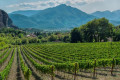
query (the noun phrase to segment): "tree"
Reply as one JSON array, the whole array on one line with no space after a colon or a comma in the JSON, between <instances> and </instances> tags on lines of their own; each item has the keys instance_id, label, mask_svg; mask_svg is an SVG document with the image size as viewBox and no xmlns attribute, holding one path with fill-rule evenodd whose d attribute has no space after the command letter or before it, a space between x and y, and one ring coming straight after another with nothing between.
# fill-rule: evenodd
<instances>
[{"instance_id":1,"label":"tree","mask_svg":"<svg viewBox=\"0 0 120 80\"><path fill-rule=\"evenodd\" d=\"M19 34L18 35L19 38L23 38L23 34L21 33Z\"/></svg>"},{"instance_id":2,"label":"tree","mask_svg":"<svg viewBox=\"0 0 120 80\"><path fill-rule=\"evenodd\" d=\"M56 41L57 39L58 38L54 35L52 35L49 37L49 41Z\"/></svg>"},{"instance_id":3,"label":"tree","mask_svg":"<svg viewBox=\"0 0 120 80\"><path fill-rule=\"evenodd\" d=\"M81 43L82 41L82 36L80 32L79 28L74 28L71 32L71 41L72 43L76 43L80 41Z\"/></svg>"},{"instance_id":4,"label":"tree","mask_svg":"<svg viewBox=\"0 0 120 80\"><path fill-rule=\"evenodd\" d=\"M70 42L70 38L69 35L65 35L67 36L64 36L63 41L66 42Z\"/></svg>"},{"instance_id":5,"label":"tree","mask_svg":"<svg viewBox=\"0 0 120 80\"><path fill-rule=\"evenodd\" d=\"M36 38L29 38L29 43L37 43L38 41L38 39Z\"/></svg>"},{"instance_id":6,"label":"tree","mask_svg":"<svg viewBox=\"0 0 120 80\"><path fill-rule=\"evenodd\" d=\"M41 39L42 39L42 35L39 35L38 38Z\"/></svg>"},{"instance_id":7,"label":"tree","mask_svg":"<svg viewBox=\"0 0 120 80\"><path fill-rule=\"evenodd\" d=\"M113 29L114 34L113 35L113 40L116 41L120 41L120 25L116 27Z\"/></svg>"},{"instance_id":8,"label":"tree","mask_svg":"<svg viewBox=\"0 0 120 80\"><path fill-rule=\"evenodd\" d=\"M42 43L47 42L49 41L45 38L42 38L41 41Z\"/></svg>"},{"instance_id":9,"label":"tree","mask_svg":"<svg viewBox=\"0 0 120 80\"><path fill-rule=\"evenodd\" d=\"M21 39L16 39L15 45L16 44L17 45L21 45L22 42Z\"/></svg>"},{"instance_id":10,"label":"tree","mask_svg":"<svg viewBox=\"0 0 120 80\"><path fill-rule=\"evenodd\" d=\"M22 44L28 44L29 42L27 38L23 38L22 40Z\"/></svg>"},{"instance_id":11,"label":"tree","mask_svg":"<svg viewBox=\"0 0 120 80\"><path fill-rule=\"evenodd\" d=\"M106 39L113 36L113 25L110 23L109 22L107 19L103 18L100 19L95 19L91 21L90 21L86 24L79 27L81 28L74 28L71 32L71 42L79 42L77 41L83 42L81 41L88 42L95 42L93 41L98 42L103 40L106 41L108 40Z\"/></svg>"},{"instance_id":12,"label":"tree","mask_svg":"<svg viewBox=\"0 0 120 80\"><path fill-rule=\"evenodd\" d=\"M106 38L114 36L113 35L113 25L110 23L109 22L107 19L103 18L97 20L99 21L98 28L98 35L100 38L100 42L102 40L106 41Z\"/></svg>"}]
</instances>

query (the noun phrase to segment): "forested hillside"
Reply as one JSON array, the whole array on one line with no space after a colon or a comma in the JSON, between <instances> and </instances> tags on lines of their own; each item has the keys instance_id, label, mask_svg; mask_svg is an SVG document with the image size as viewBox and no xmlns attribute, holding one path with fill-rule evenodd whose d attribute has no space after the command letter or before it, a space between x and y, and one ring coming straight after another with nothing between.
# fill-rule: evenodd
<instances>
[{"instance_id":1,"label":"forested hillside","mask_svg":"<svg viewBox=\"0 0 120 80\"><path fill-rule=\"evenodd\" d=\"M29 16L26 16L26 13L25 15L20 13L19 14L15 12L14 12L10 14L9 13L10 18L15 22L13 23L21 28L34 28L48 30L66 30L70 29L69 30L75 27L77 27L83 24L84 24L89 21L95 18L97 18L84 12L76 8L74 8L70 6L68 6L64 4L58 6L51 8L50 8L43 10L38 11L35 15L33 10L31 13L31 15L33 11L33 15Z\"/></svg>"}]
</instances>

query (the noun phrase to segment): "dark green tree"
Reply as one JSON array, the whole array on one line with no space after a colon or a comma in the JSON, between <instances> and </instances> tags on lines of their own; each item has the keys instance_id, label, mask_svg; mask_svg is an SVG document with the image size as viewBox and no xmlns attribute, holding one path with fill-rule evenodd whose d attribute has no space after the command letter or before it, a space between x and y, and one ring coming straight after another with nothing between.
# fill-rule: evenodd
<instances>
[{"instance_id":1,"label":"dark green tree","mask_svg":"<svg viewBox=\"0 0 120 80\"><path fill-rule=\"evenodd\" d=\"M82 42L82 36L80 32L79 28L74 28L71 32L71 42L73 43Z\"/></svg>"},{"instance_id":2,"label":"dark green tree","mask_svg":"<svg viewBox=\"0 0 120 80\"><path fill-rule=\"evenodd\" d=\"M108 40L106 39L111 37L112 39L113 33L113 25L111 23L110 24L108 20L104 18L99 18L101 19L95 19L91 21L90 20L87 24L83 25L79 28L74 28L71 33L71 42L79 42L77 41L83 42L81 41L88 42L99 42L103 40L103 41L107 41Z\"/></svg>"},{"instance_id":3,"label":"dark green tree","mask_svg":"<svg viewBox=\"0 0 120 80\"><path fill-rule=\"evenodd\" d=\"M56 41L57 39L58 38L54 35L52 35L49 37L49 41Z\"/></svg>"},{"instance_id":4,"label":"dark green tree","mask_svg":"<svg viewBox=\"0 0 120 80\"><path fill-rule=\"evenodd\" d=\"M63 41L66 42L70 42L70 37L71 36L67 35L65 37L64 35Z\"/></svg>"},{"instance_id":5,"label":"dark green tree","mask_svg":"<svg viewBox=\"0 0 120 80\"><path fill-rule=\"evenodd\" d=\"M112 30L114 31L113 38L114 41L120 41L120 25L116 27Z\"/></svg>"}]
</instances>

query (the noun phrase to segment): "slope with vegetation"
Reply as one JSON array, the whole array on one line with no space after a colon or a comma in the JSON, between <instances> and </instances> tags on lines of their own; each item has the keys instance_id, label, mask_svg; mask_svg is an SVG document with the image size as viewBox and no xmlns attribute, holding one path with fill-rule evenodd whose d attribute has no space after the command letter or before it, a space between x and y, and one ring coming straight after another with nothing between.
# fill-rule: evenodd
<instances>
[{"instance_id":1,"label":"slope with vegetation","mask_svg":"<svg viewBox=\"0 0 120 80\"><path fill-rule=\"evenodd\" d=\"M30 16L29 17L23 14L19 13L14 14L16 13L14 12L10 14L9 15L12 20L13 20L14 24L20 27L21 28L27 27L28 28L34 28L48 30L65 30L70 29L74 27L77 27L83 24L84 24L89 21L95 18L95 17L84 12L79 10L79 9L74 8L70 6L68 6L64 4L58 6L51 8L50 8L43 10L38 11L37 13ZM33 11L32 11L33 13L35 12ZM29 24L33 23L32 24L32 25ZM22 18L22 22L21 20Z\"/></svg>"},{"instance_id":2,"label":"slope with vegetation","mask_svg":"<svg viewBox=\"0 0 120 80\"><path fill-rule=\"evenodd\" d=\"M118 10L114 11L110 12L112 11L106 11L100 12L102 11L97 11L91 14L92 15L97 17L100 18L104 17L110 20L110 22L114 24L115 25L120 25L120 18L119 13L120 15L120 10Z\"/></svg>"}]
</instances>

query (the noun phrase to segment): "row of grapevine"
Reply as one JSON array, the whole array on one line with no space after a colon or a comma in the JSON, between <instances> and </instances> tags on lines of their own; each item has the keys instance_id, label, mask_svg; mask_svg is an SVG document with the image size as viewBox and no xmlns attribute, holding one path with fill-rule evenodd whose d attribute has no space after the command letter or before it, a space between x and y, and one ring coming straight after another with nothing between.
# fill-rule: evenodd
<instances>
[{"instance_id":1,"label":"row of grapevine","mask_svg":"<svg viewBox=\"0 0 120 80\"><path fill-rule=\"evenodd\" d=\"M8 48L4 49L3 53L0 54L0 64L4 63L7 59L11 54L11 57L9 61L7 66L0 72L0 80L4 80L7 79L8 75L12 65L15 55L16 51L18 54L18 59L20 62L20 67L24 76L26 80L30 80L30 75L31 77L32 71L26 65L24 61L23 56L25 57L25 60L29 61L30 66L32 65L33 70L34 68L44 74L49 74L53 77L51 77L52 80L54 75L55 77L56 73L58 76L61 72L66 74L77 75L77 72L86 70L91 69L89 70L93 71L95 77L95 73L96 68L108 67L111 68L111 75L113 71L113 70L116 65L120 65L120 56L119 51L120 53L119 47L120 47L119 43L111 43L113 44L105 43L100 43L100 45L97 44L99 43L87 43L79 44L81 43L76 44L72 44L68 43L67 44L63 43L59 44L42 44L38 45L32 44L24 45L13 48ZM44 63L42 64L38 63L40 62ZM101 51L102 49L103 51L103 52ZM96 50L96 54L95 52ZM60 75L61 77L61 74Z\"/></svg>"},{"instance_id":2,"label":"row of grapevine","mask_svg":"<svg viewBox=\"0 0 120 80\"><path fill-rule=\"evenodd\" d=\"M22 70L25 78L26 80L30 80L30 76L32 72L31 71L25 64L20 51L20 48L18 46L17 51L19 55L20 63L20 65Z\"/></svg>"},{"instance_id":3,"label":"row of grapevine","mask_svg":"<svg viewBox=\"0 0 120 80\"><path fill-rule=\"evenodd\" d=\"M50 62L47 60L43 58L38 56L32 52L28 50L24 47L25 51L26 49L26 53L29 52L29 54L30 54L37 59L42 62L48 65L54 65L57 70L63 70L70 71L74 71L75 66L74 68L75 63L60 63Z\"/></svg>"},{"instance_id":4,"label":"row of grapevine","mask_svg":"<svg viewBox=\"0 0 120 80\"><path fill-rule=\"evenodd\" d=\"M5 69L0 72L0 80L4 80L7 79L8 75L12 65L14 59L14 55L15 55L16 50L15 48L12 54L12 56L8 64L5 68Z\"/></svg>"},{"instance_id":5,"label":"row of grapevine","mask_svg":"<svg viewBox=\"0 0 120 80\"><path fill-rule=\"evenodd\" d=\"M0 65L7 59L10 54L12 50L12 47L5 56L1 59L0 60Z\"/></svg>"},{"instance_id":6,"label":"row of grapevine","mask_svg":"<svg viewBox=\"0 0 120 80\"><path fill-rule=\"evenodd\" d=\"M5 49L9 48L9 45L7 44L1 47L0 45L0 51L4 50Z\"/></svg>"},{"instance_id":7,"label":"row of grapevine","mask_svg":"<svg viewBox=\"0 0 120 80\"><path fill-rule=\"evenodd\" d=\"M52 52L47 49L42 49L42 46L40 49L39 46L35 47L36 46L26 46L27 48L31 47L34 51L36 51L40 53L39 55L44 55L50 57L56 61L54 62L58 62L63 63L64 61L62 60L68 61L70 59L67 59L64 57L58 54L60 53L58 51L57 54L54 52ZM48 55L48 53L49 53L49 54Z\"/></svg>"},{"instance_id":8,"label":"row of grapevine","mask_svg":"<svg viewBox=\"0 0 120 80\"><path fill-rule=\"evenodd\" d=\"M42 65L33 60L28 54L27 56L27 54L23 49L23 47L21 47L22 54L23 52L28 59L34 66L34 67L42 73L47 74L54 75L54 71L51 70L53 66L51 65Z\"/></svg>"},{"instance_id":9,"label":"row of grapevine","mask_svg":"<svg viewBox=\"0 0 120 80\"><path fill-rule=\"evenodd\" d=\"M63 59L65 62L69 60L69 61L73 62L71 61L76 62L82 60L90 60L88 59L92 60L99 59L104 59L108 58L108 59L113 58L117 57L116 58L120 57L120 55L117 53L120 53L119 48L120 47L118 42L116 43L112 43L112 45L109 44L111 43L84 43L80 44L82 43L74 44L63 44L55 45L57 44L46 45L48 44L44 45L46 44L42 45L44 44L40 45L30 45L28 46L33 47L37 50L38 48L39 52L42 51L46 52L44 53L48 53L52 54L51 57L56 57L59 59ZM60 56L63 58L59 58ZM110 47L113 46L112 48Z\"/></svg>"},{"instance_id":10,"label":"row of grapevine","mask_svg":"<svg viewBox=\"0 0 120 80\"><path fill-rule=\"evenodd\" d=\"M40 49L36 47L38 50L37 50L33 48L24 47L27 52L29 52L30 56L31 55L42 62L48 65L53 65L57 68L55 69L61 69L63 68L59 68L58 65L62 65L64 68L65 69L67 68L65 67L69 64L71 64L71 62L68 62L66 66L65 64L67 63L57 63L57 64L54 62L50 62L47 60L43 58L45 57L41 56L38 56L42 54L37 51ZM79 63L79 68L82 69L90 69L94 68L94 60L96 59L90 59L92 60L89 59L87 60L81 60L83 61L79 60L81 61L75 61ZM108 66L111 67L113 59L113 58L109 59L97 59L96 62L96 67L104 67ZM119 60L119 58L115 58L115 62L117 66L119 63L120 58ZM49 52L45 54L51 54ZM34 45L30 47L36 46ZM87 56L89 56L88 54Z\"/></svg>"},{"instance_id":11,"label":"row of grapevine","mask_svg":"<svg viewBox=\"0 0 120 80\"><path fill-rule=\"evenodd\" d=\"M36 49L31 49L29 46L28 50L29 48L29 51L31 51L44 58L50 60L55 61L53 62L63 63L63 61L52 57L49 55L45 55L41 53L40 55L39 52L38 53Z\"/></svg>"},{"instance_id":12,"label":"row of grapevine","mask_svg":"<svg viewBox=\"0 0 120 80\"><path fill-rule=\"evenodd\" d=\"M4 56L7 52L9 49L8 47L5 51L4 49L4 52L0 54L0 58Z\"/></svg>"}]
</instances>

